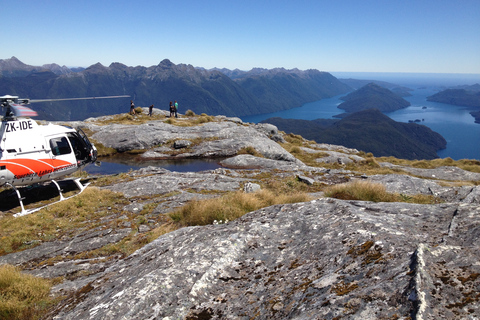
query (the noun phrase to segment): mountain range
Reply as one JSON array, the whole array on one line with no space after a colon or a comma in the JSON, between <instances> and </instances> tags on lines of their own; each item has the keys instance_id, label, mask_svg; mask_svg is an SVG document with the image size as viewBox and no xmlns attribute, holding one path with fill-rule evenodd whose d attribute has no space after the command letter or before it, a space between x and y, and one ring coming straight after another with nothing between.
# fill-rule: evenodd
<instances>
[{"instance_id":1,"label":"mountain range","mask_svg":"<svg viewBox=\"0 0 480 320\"><path fill-rule=\"evenodd\" d=\"M264 69L254 69L248 72L225 72L196 68L191 65L181 64L176 65L166 59L155 66L147 67L140 66L130 67L120 63L112 63L108 68L99 63L84 69L71 69L54 64L44 65L40 67L27 65L13 57L9 59L0 60L0 93L19 96L23 98L38 99L50 99L120 95L129 95L136 105L146 107L152 104L161 109L167 109L169 101L178 100L180 112L190 109L198 114L205 113L212 115L241 116L272 112L301 106L305 103L349 92L351 88L330 74L316 70L301 71L297 69L289 70L279 68L270 70ZM80 120L90 117L127 112L129 108L129 98L121 99L84 100L64 103L54 102L36 104L32 108L39 113L40 118L47 120Z\"/></svg>"}]
</instances>

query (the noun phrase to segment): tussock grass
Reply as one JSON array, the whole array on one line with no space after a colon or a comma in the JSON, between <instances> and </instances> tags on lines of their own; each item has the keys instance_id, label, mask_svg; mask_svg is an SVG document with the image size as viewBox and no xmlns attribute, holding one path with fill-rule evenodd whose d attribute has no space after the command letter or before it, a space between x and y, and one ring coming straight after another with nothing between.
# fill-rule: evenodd
<instances>
[{"instance_id":1,"label":"tussock grass","mask_svg":"<svg viewBox=\"0 0 480 320\"><path fill-rule=\"evenodd\" d=\"M289 143L293 145L299 146L303 146L306 141L301 135L297 135L292 133L288 133L290 134L284 135L284 139Z\"/></svg>"},{"instance_id":2,"label":"tussock grass","mask_svg":"<svg viewBox=\"0 0 480 320\"><path fill-rule=\"evenodd\" d=\"M439 203L439 200L432 196L424 195L412 195L412 196L387 192L384 185L367 181L356 180L348 183L334 185L326 188L324 192L325 196L345 200L356 200L378 202L403 202L425 204Z\"/></svg>"},{"instance_id":3,"label":"tussock grass","mask_svg":"<svg viewBox=\"0 0 480 320\"><path fill-rule=\"evenodd\" d=\"M409 166L417 168L428 169L432 169L444 166L455 166L464 170L473 172L480 173L480 161L478 160L465 159L459 160L454 160L448 157L439 159L427 160L410 160L400 159L392 157L380 157L376 159L381 162L387 162L398 165Z\"/></svg>"},{"instance_id":4,"label":"tussock grass","mask_svg":"<svg viewBox=\"0 0 480 320\"><path fill-rule=\"evenodd\" d=\"M318 183L314 183L313 185L309 185L303 182L299 181L297 177L293 177L293 176L281 179L277 177L269 175L262 178L260 174L256 177L263 180L262 181L265 185L265 189L270 190L272 193L279 194L293 195L297 194L308 193L323 191L324 187L324 184Z\"/></svg>"},{"instance_id":5,"label":"tussock grass","mask_svg":"<svg viewBox=\"0 0 480 320\"><path fill-rule=\"evenodd\" d=\"M65 235L70 236L77 234L88 228L92 228L101 225L100 218L110 214L108 208L122 203L126 204L125 198L121 195L108 190L101 190L92 186L87 188L84 192L73 198L50 206L35 213L20 217L6 216L0 219L0 255L18 251L33 247L38 244L45 241L49 241L60 238Z\"/></svg>"},{"instance_id":6,"label":"tussock grass","mask_svg":"<svg viewBox=\"0 0 480 320\"><path fill-rule=\"evenodd\" d=\"M196 115L195 112L190 109L189 109L185 112L185 116L190 117L194 117Z\"/></svg>"},{"instance_id":7,"label":"tussock grass","mask_svg":"<svg viewBox=\"0 0 480 320\"><path fill-rule=\"evenodd\" d=\"M205 114L197 115L194 114L193 116L189 116L183 117L179 116L179 118L169 118L163 122L173 125L183 127L188 127L200 125L205 123L212 122L216 121L216 118L214 116L210 116Z\"/></svg>"},{"instance_id":8,"label":"tussock grass","mask_svg":"<svg viewBox=\"0 0 480 320\"><path fill-rule=\"evenodd\" d=\"M364 181L354 181L348 183L340 184L329 187L325 189L325 196L345 200L360 200L378 202L394 202L396 199L395 195L387 192L385 186L381 184Z\"/></svg>"},{"instance_id":9,"label":"tussock grass","mask_svg":"<svg viewBox=\"0 0 480 320\"><path fill-rule=\"evenodd\" d=\"M154 114L150 117L148 114L143 112L142 108L138 107L135 110L137 114L133 115L126 113L118 114L105 117L98 119L93 122L98 125L121 124L125 124L129 125L140 124L155 120L164 120L166 117L162 114Z\"/></svg>"},{"instance_id":10,"label":"tussock grass","mask_svg":"<svg viewBox=\"0 0 480 320\"><path fill-rule=\"evenodd\" d=\"M258 157L263 157L261 158L265 157L252 146L248 146L241 149L236 153L239 154L249 154Z\"/></svg>"},{"instance_id":11,"label":"tussock grass","mask_svg":"<svg viewBox=\"0 0 480 320\"><path fill-rule=\"evenodd\" d=\"M125 172L117 174L102 176L100 178L96 179L94 183L95 183L96 186L104 186L111 185L117 183L125 182L134 180L135 179L126 172Z\"/></svg>"},{"instance_id":12,"label":"tussock grass","mask_svg":"<svg viewBox=\"0 0 480 320\"><path fill-rule=\"evenodd\" d=\"M0 319L18 320L31 319L39 319L39 313L43 313L49 306L53 304L53 299L49 297L49 293L52 283L48 280L21 273L19 269L10 265L0 265Z\"/></svg>"},{"instance_id":13,"label":"tussock grass","mask_svg":"<svg viewBox=\"0 0 480 320\"><path fill-rule=\"evenodd\" d=\"M178 222L182 226L190 226L211 224L215 221L231 221L240 217L249 212L265 207L276 204L302 202L311 200L309 196L304 193L280 194L267 190L263 190L253 193L246 193L239 191L227 194L219 198L204 200L195 200L188 203L183 207L171 213L170 216L173 220Z\"/></svg>"}]
</instances>

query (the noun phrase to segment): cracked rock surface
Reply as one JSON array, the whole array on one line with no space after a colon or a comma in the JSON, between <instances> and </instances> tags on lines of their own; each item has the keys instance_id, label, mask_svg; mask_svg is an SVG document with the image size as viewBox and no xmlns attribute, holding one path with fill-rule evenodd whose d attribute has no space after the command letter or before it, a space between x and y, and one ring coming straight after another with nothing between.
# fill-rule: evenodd
<instances>
[{"instance_id":1,"label":"cracked rock surface","mask_svg":"<svg viewBox=\"0 0 480 320\"><path fill-rule=\"evenodd\" d=\"M91 289L72 310L59 313L55 319L114 319L119 317L134 319L246 319L253 317L264 319L390 319L394 318L453 319L479 315L480 264L479 263L480 209L477 205L465 204L422 205L399 203L378 203L322 199L305 203L278 205L252 212L237 220L226 224L184 228L163 236L139 250L129 257L105 270L102 276L90 283Z\"/></svg>"}]
</instances>

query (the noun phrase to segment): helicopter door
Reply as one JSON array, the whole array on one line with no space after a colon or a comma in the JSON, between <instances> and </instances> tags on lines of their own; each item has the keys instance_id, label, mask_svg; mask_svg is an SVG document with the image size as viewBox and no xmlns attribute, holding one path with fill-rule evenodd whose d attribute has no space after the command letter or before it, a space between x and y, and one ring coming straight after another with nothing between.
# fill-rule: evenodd
<instances>
[{"instance_id":1,"label":"helicopter door","mask_svg":"<svg viewBox=\"0 0 480 320\"><path fill-rule=\"evenodd\" d=\"M89 161L90 159L90 150L85 142L83 138L81 138L79 134L75 132L68 132L67 135L72 147L77 161L81 163L85 163Z\"/></svg>"}]
</instances>

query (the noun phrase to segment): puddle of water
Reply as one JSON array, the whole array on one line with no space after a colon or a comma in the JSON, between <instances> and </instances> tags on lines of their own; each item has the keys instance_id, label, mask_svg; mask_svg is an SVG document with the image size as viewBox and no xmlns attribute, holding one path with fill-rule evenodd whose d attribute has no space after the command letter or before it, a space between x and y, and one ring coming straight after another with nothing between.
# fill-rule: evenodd
<instances>
[{"instance_id":1,"label":"puddle of water","mask_svg":"<svg viewBox=\"0 0 480 320\"><path fill-rule=\"evenodd\" d=\"M183 172L197 172L207 170L212 170L223 167L218 163L225 158L206 159L208 158L196 159L166 160L139 160L138 157L130 155L118 155L110 157L100 158L101 166L89 165L83 170L90 174L116 174L133 170L137 170L144 167L152 166L164 168L170 171Z\"/></svg>"}]
</instances>

